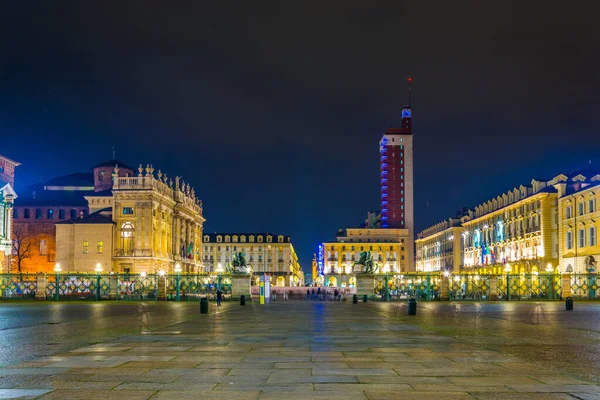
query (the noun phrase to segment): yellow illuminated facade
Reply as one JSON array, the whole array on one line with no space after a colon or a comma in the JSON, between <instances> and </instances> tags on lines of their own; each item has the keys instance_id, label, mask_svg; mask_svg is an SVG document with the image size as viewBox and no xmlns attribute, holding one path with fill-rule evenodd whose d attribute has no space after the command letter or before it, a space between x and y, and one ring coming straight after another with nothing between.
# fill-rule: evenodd
<instances>
[{"instance_id":1,"label":"yellow illuminated facade","mask_svg":"<svg viewBox=\"0 0 600 400\"><path fill-rule=\"evenodd\" d=\"M558 180L557 186L560 193L558 219L559 217L559 239L560 253L559 266L561 272L580 273L598 272L597 263L600 258L600 245L598 241L598 230L600 226L600 211L598 207L600 200L600 174L586 171L582 173L569 177L560 174L556 179Z\"/></svg>"},{"instance_id":2,"label":"yellow illuminated facade","mask_svg":"<svg viewBox=\"0 0 600 400\"><path fill-rule=\"evenodd\" d=\"M462 220L464 231L462 235L464 251L464 269L486 273L505 273L507 264L514 273L543 271L548 264L558 265L558 248L557 244L558 228L557 219L558 191L553 185L556 180L546 181L533 180L530 186L521 186L496 197L474 208Z\"/></svg>"},{"instance_id":3,"label":"yellow illuminated facade","mask_svg":"<svg viewBox=\"0 0 600 400\"><path fill-rule=\"evenodd\" d=\"M254 274L253 282L257 282L260 275L270 275L272 285L279 286L298 286L304 282L304 275L301 269L298 258L289 236L279 235L268 233L213 233L203 235L203 257L202 270L208 272L225 271L233 259L235 253L244 253L246 262Z\"/></svg>"},{"instance_id":4,"label":"yellow illuminated facade","mask_svg":"<svg viewBox=\"0 0 600 400\"><path fill-rule=\"evenodd\" d=\"M464 229L461 225L461 218L450 218L424 230L417 235L416 246L416 271L421 272L442 271L459 272L463 264L462 234Z\"/></svg>"},{"instance_id":5,"label":"yellow illuminated facade","mask_svg":"<svg viewBox=\"0 0 600 400\"><path fill-rule=\"evenodd\" d=\"M394 273L407 272L411 263L409 257L409 229L373 228L350 228L337 233L336 242L323 242L323 261L324 277L323 285L328 286L346 287L355 285L354 270L354 264L360 257L361 252L371 252L374 261L378 268L378 273Z\"/></svg>"}]
</instances>

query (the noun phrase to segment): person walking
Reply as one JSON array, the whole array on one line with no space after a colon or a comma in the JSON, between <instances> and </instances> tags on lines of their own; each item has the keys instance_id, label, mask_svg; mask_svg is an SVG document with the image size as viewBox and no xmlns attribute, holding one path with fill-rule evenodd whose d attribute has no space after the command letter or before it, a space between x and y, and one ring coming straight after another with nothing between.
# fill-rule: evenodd
<instances>
[{"instance_id":1,"label":"person walking","mask_svg":"<svg viewBox=\"0 0 600 400\"><path fill-rule=\"evenodd\" d=\"M317 297L320 301L321 299L321 289L322 288L318 287L317 292Z\"/></svg>"},{"instance_id":2,"label":"person walking","mask_svg":"<svg viewBox=\"0 0 600 400\"><path fill-rule=\"evenodd\" d=\"M221 288L217 289L216 296L217 302L217 306L220 306L221 304L222 295L222 291L219 289Z\"/></svg>"},{"instance_id":3,"label":"person walking","mask_svg":"<svg viewBox=\"0 0 600 400\"><path fill-rule=\"evenodd\" d=\"M307 289L306 294L306 300L309 300L310 296L310 289Z\"/></svg>"},{"instance_id":4,"label":"person walking","mask_svg":"<svg viewBox=\"0 0 600 400\"><path fill-rule=\"evenodd\" d=\"M315 300L315 290L313 287L312 292L312 299Z\"/></svg>"}]
</instances>

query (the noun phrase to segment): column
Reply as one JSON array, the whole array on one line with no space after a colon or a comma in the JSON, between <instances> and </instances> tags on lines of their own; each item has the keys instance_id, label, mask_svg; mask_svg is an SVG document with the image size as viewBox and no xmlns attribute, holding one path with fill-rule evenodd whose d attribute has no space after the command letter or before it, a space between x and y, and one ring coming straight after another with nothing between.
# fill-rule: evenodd
<instances>
[{"instance_id":1,"label":"column","mask_svg":"<svg viewBox=\"0 0 600 400\"><path fill-rule=\"evenodd\" d=\"M498 299L497 280L498 276L494 275L490 275L490 300L495 301L499 300Z\"/></svg>"},{"instance_id":2,"label":"column","mask_svg":"<svg viewBox=\"0 0 600 400\"><path fill-rule=\"evenodd\" d=\"M570 297L571 295L571 277L570 273L566 273L561 276L562 290L562 298Z\"/></svg>"},{"instance_id":3,"label":"column","mask_svg":"<svg viewBox=\"0 0 600 400\"><path fill-rule=\"evenodd\" d=\"M449 275L448 277L442 276L441 281L440 300L444 301L448 301L449 299L449 283L451 278Z\"/></svg>"},{"instance_id":4,"label":"column","mask_svg":"<svg viewBox=\"0 0 600 400\"><path fill-rule=\"evenodd\" d=\"M35 295L36 300L45 300L46 298L46 287L47 279L45 274L43 273L38 273L36 279L37 280L36 297Z\"/></svg>"}]
</instances>

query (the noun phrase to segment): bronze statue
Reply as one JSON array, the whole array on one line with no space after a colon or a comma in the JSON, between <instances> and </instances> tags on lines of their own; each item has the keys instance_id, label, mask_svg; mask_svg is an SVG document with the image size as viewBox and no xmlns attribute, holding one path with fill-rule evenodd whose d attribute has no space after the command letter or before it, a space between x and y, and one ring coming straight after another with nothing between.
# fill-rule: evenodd
<instances>
[{"instance_id":1,"label":"bronze statue","mask_svg":"<svg viewBox=\"0 0 600 400\"><path fill-rule=\"evenodd\" d=\"M366 252L364 251L360 253L360 257L359 260L354 263L353 268L355 265L359 265L363 266L363 273L376 273L378 269L378 265L373 261L373 257L371 251Z\"/></svg>"}]
</instances>

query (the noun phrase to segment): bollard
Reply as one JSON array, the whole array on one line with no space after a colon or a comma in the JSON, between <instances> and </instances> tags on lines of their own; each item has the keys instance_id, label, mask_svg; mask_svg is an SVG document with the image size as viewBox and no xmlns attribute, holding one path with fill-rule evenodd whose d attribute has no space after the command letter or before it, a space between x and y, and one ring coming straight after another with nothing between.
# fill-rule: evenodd
<instances>
[{"instance_id":1,"label":"bollard","mask_svg":"<svg viewBox=\"0 0 600 400\"><path fill-rule=\"evenodd\" d=\"M363 303L366 303L368 299L368 297L365 293L365 295L363 295Z\"/></svg>"},{"instance_id":2,"label":"bollard","mask_svg":"<svg viewBox=\"0 0 600 400\"><path fill-rule=\"evenodd\" d=\"M571 297L567 297L566 300L565 304L566 306L566 310L573 310L573 299Z\"/></svg>"},{"instance_id":3,"label":"bollard","mask_svg":"<svg viewBox=\"0 0 600 400\"><path fill-rule=\"evenodd\" d=\"M203 313L208 313L208 299L206 298L201 298L200 303L200 313L205 314Z\"/></svg>"},{"instance_id":4,"label":"bollard","mask_svg":"<svg viewBox=\"0 0 600 400\"><path fill-rule=\"evenodd\" d=\"M357 304L358 302L358 298L357 294L354 294L353 297L353 304Z\"/></svg>"},{"instance_id":5,"label":"bollard","mask_svg":"<svg viewBox=\"0 0 600 400\"><path fill-rule=\"evenodd\" d=\"M245 295L241 295L240 300L240 304L241 306L245 306L246 304L246 299Z\"/></svg>"},{"instance_id":6,"label":"bollard","mask_svg":"<svg viewBox=\"0 0 600 400\"><path fill-rule=\"evenodd\" d=\"M416 315L417 309L417 303L416 299L412 298L408 300L408 315Z\"/></svg>"}]
</instances>

